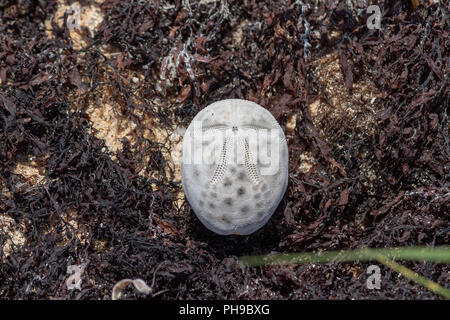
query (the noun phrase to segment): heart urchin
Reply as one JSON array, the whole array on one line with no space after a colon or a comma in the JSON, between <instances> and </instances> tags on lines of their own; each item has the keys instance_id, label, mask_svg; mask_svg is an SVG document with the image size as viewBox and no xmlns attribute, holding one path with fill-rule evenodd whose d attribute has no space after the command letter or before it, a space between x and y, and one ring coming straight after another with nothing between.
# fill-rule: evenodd
<instances>
[{"instance_id":1,"label":"heart urchin","mask_svg":"<svg viewBox=\"0 0 450 320\"><path fill-rule=\"evenodd\" d=\"M250 101L235 99L229 99L213 103L198 113L189 126L183 138L182 183L186 197L198 218L207 228L219 234L250 234L262 227L269 219L282 199L288 183L288 149L283 131L271 113L257 104Z\"/></svg>"}]
</instances>

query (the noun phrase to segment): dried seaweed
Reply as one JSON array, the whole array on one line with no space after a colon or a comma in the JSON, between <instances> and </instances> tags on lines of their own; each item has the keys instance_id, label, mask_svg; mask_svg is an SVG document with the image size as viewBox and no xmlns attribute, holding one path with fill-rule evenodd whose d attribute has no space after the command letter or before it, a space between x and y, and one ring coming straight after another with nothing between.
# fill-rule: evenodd
<instances>
[{"instance_id":1,"label":"dried seaweed","mask_svg":"<svg viewBox=\"0 0 450 320\"><path fill-rule=\"evenodd\" d=\"M317 1L131 1L107 0L100 3L80 1L81 6L97 5L105 17L93 35L85 27L77 31L85 46L77 49L65 14L62 24L55 16L60 1L0 1L0 216L12 219L24 235L23 245L13 241L11 233L0 231L0 297L4 299L110 299L113 285L122 279L144 279L162 299L258 299L439 298L383 268L383 289L372 292L365 287L365 263L297 266L274 266L252 269L238 265L235 256L260 253L419 245L449 244L449 149L448 129L450 37L448 1L422 4L415 10L409 1L379 1L384 16L381 30L367 29L365 5L344 1L326 3ZM293 115L297 124L289 141L291 172L288 192L276 214L263 229L247 237L220 237L205 230L193 215L187 203L175 207L181 188L164 155L172 150L169 141L159 141L144 130L157 131L155 121L150 126L143 118L153 118L163 130L170 132L189 123L193 116L210 102L227 98L244 98L260 103L271 111L283 127ZM319 130L308 107L316 98L325 98L315 79L311 62L333 51L338 51L347 91L355 90L355 82L364 75L372 78L380 94L376 101L378 109L373 130L360 135L353 127L337 132ZM136 126L132 135L122 138L122 148L112 152L100 137L88 112L104 87L117 103L113 111ZM407 267L448 287L448 266L411 263ZM14 170L19 163L33 160L39 167L44 182L35 185ZM67 266L86 263L79 290L67 290ZM298 169L299 155L308 150L317 161L314 168L306 173ZM375 181L362 171L363 165L376 173ZM143 82L131 82L134 73L143 75ZM127 298L148 298L129 293Z\"/></svg>"}]
</instances>

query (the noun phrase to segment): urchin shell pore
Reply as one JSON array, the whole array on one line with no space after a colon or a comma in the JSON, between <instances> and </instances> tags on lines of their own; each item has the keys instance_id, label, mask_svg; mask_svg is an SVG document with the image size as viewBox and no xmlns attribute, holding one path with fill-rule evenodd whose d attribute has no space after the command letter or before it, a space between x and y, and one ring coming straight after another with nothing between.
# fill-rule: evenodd
<instances>
[{"instance_id":1,"label":"urchin shell pore","mask_svg":"<svg viewBox=\"0 0 450 320\"><path fill-rule=\"evenodd\" d=\"M182 163L182 183L186 197L198 218L209 229L221 235L236 234L246 235L256 231L268 221L280 202L286 190L288 181L288 149L283 131L270 112L257 104L246 100L228 99L213 103L197 114L187 129L183 138Z\"/></svg>"}]
</instances>

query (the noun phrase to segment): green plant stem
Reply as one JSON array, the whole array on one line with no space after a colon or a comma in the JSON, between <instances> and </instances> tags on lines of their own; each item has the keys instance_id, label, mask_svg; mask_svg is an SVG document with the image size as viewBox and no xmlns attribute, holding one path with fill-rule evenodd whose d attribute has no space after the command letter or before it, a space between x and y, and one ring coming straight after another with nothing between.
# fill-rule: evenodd
<instances>
[{"instance_id":1,"label":"green plant stem","mask_svg":"<svg viewBox=\"0 0 450 320\"><path fill-rule=\"evenodd\" d=\"M426 247L381 248L377 249L365 248L357 250L341 251L333 251L314 253L297 253L249 256L238 258L241 262L248 266L261 266L271 264L294 264L317 263L356 262L357 261L378 261L386 266L437 294L438 294L450 300L450 290L443 287L438 284L395 262L392 260L419 261L426 261L438 263L450 263L450 247L446 246L430 248Z\"/></svg>"},{"instance_id":2,"label":"green plant stem","mask_svg":"<svg viewBox=\"0 0 450 320\"><path fill-rule=\"evenodd\" d=\"M447 289L439 285L439 284L420 275L406 267L386 258L387 257L380 256L377 260L381 263L404 276L417 283L423 286L431 291L444 297L450 300L450 290Z\"/></svg>"},{"instance_id":3,"label":"green plant stem","mask_svg":"<svg viewBox=\"0 0 450 320\"><path fill-rule=\"evenodd\" d=\"M450 263L450 247L444 246L431 248L425 247L387 248L374 249L368 248L346 251L332 251L316 253L296 253L250 256L244 256L238 259L247 266L260 266L270 264L293 264L316 263L341 262L364 261L375 261L380 255L393 260L418 261L429 261L439 263Z\"/></svg>"}]
</instances>

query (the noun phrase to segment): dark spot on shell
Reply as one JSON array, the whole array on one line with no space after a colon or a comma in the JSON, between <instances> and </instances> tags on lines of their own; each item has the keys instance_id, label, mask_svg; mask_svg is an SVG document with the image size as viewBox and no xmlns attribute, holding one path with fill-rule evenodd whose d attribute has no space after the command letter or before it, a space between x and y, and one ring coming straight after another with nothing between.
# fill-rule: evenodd
<instances>
[{"instance_id":1,"label":"dark spot on shell","mask_svg":"<svg viewBox=\"0 0 450 320\"><path fill-rule=\"evenodd\" d=\"M237 191L237 193L239 196L243 196L245 193L245 188L241 187L239 187Z\"/></svg>"},{"instance_id":2,"label":"dark spot on shell","mask_svg":"<svg viewBox=\"0 0 450 320\"><path fill-rule=\"evenodd\" d=\"M226 223L230 223L230 217L227 215L223 215L221 218L222 221Z\"/></svg>"},{"instance_id":3,"label":"dark spot on shell","mask_svg":"<svg viewBox=\"0 0 450 320\"><path fill-rule=\"evenodd\" d=\"M232 185L232 181L228 178L226 178L224 184L225 187L230 187Z\"/></svg>"},{"instance_id":4,"label":"dark spot on shell","mask_svg":"<svg viewBox=\"0 0 450 320\"><path fill-rule=\"evenodd\" d=\"M230 168L231 173L234 173L232 174L236 173L236 169L234 166Z\"/></svg>"},{"instance_id":5,"label":"dark spot on shell","mask_svg":"<svg viewBox=\"0 0 450 320\"><path fill-rule=\"evenodd\" d=\"M238 179L241 181L245 181L246 174L244 173L246 172L241 171L238 176Z\"/></svg>"},{"instance_id":6,"label":"dark spot on shell","mask_svg":"<svg viewBox=\"0 0 450 320\"><path fill-rule=\"evenodd\" d=\"M196 169L194 169L193 174L194 172L194 176L198 177L200 174L200 172Z\"/></svg>"},{"instance_id":7,"label":"dark spot on shell","mask_svg":"<svg viewBox=\"0 0 450 320\"><path fill-rule=\"evenodd\" d=\"M257 202L256 205L257 208L262 208L264 206L264 202L260 201L261 202Z\"/></svg>"},{"instance_id":8,"label":"dark spot on shell","mask_svg":"<svg viewBox=\"0 0 450 320\"><path fill-rule=\"evenodd\" d=\"M244 206L240 208L241 213L248 213L249 211L249 207L248 206Z\"/></svg>"},{"instance_id":9,"label":"dark spot on shell","mask_svg":"<svg viewBox=\"0 0 450 320\"><path fill-rule=\"evenodd\" d=\"M204 205L204 203L201 199L199 202L200 207L203 207Z\"/></svg>"},{"instance_id":10,"label":"dark spot on shell","mask_svg":"<svg viewBox=\"0 0 450 320\"><path fill-rule=\"evenodd\" d=\"M214 209L215 208L215 204L211 202L208 203L208 204L210 208Z\"/></svg>"},{"instance_id":11,"label":"dark spot on shell","mask_svg":"<svg viewBox=\"0 0 450 320\"><path fill-rule=\"evenodd\" d=\"M217 198L217 193L213 192L211 192L210 195L212 198Z\"/></svg>"},{"instance_id":12,"label":"dark spot on shell","mask_svg":"<svg viewBox=\"0 0 450 320\"><path fill-rule=\"evenodd\" d=\"M201 194L202 197L207 197L207 193L204 191L202 191Z\"/></svg>"},{"instance_id":13,"label":"dark spot on shell","mask_svg":"<svg viewBox=\"0 0 450 320\"><path fill-rule=\"evenodd\" d=\"M261 190L263 191L267 190L267 184L263 184Z\"/></svg>"},{"instance_id":14,"label":"dark spot on shell","mask_svg":"<svg viewBox=\"0 0 450 320\"><path fill-rule=\"evenodd\" d=\"M225 204L229 206L233 205L233 201L232 198L225 198L224 201Z\"/></svg>"},{"instance_id":15,"label":"dark spot on shell","mask_svg":"<svg viewBox=\"0 0 450 320\"><path fill-rule=\"evenodd\" d=\"M261 194L259 193L255 193L254 196L255 199L259 199L261 196Z\"/></svg>"},{"instance_id":16,"label":"dark spot on shell","mask_svg":"<svg viewBox=\"0 0 450 320\"><path fill-rule=\"evenodd\" d=\"M261 211L257 213L257 217L260 218L262 218L265 214L265 212L263 211Z\"/></svg>"}]
</instances>

